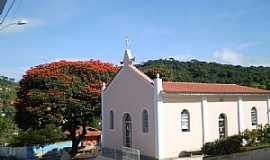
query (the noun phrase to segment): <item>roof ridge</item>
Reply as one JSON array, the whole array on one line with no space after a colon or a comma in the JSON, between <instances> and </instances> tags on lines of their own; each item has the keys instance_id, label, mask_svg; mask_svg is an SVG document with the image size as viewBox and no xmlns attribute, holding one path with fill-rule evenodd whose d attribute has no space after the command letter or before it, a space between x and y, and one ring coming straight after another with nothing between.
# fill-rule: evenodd
<instances>
[{"instance_id":1,"label":"roof ridge","mask_svg":"<svg viewBox=\"0 0 270 160\"><path fill-rule=\"evenodd\" d=\"M142 75L140 76L151 83L153 83L153 80L148 76L140 70L133 65L128 65L128 67L129 67L139 74L140 75Z\"/></svg>"},{"instance_id":2,"label":"roof ridge","mask_svg":"<svg viewBox=\"0 0 270 160\"><path fill-rule=\"evenodd\" d=\"M182 82L176 81L178 82L170 81L162 81L165 83L182 83L197 84L206 84L221 85L235 85L242 86L237 84L231 83L215 83L201 82Z\"/></svg>"},{"instance_id":3,"label":"roof ridge","mask_svg":"<svg viewBox=\"0 0 270 160\"><path fill-rule=\"evenodd\" d=\"M243 86L236 84L229 84L215 83L211 83L183 82L171 82L165 81L163 84L163 88L165 92L173 92L192 93L238 93L242 94L246 93L250 93L255 94L253 93L258 93L262 94L263 93L270 94L270 90L263 89L250 87L248 86Z\"/></svg>"}]
</instances>

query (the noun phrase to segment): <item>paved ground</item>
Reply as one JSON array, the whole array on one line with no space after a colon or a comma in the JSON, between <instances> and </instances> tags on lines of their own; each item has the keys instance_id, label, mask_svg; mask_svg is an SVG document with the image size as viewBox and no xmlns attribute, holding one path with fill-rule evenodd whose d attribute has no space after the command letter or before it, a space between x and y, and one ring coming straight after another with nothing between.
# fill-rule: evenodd
<instances>
[{"instance_id":1,"label":"paved ground","mask_svg":"<svg viewBox=\"0 0 270 160\"><path fill-rule=\"evenodd\" d=\"M193 157L179 158L175 160L203 160L202 156L193 156ZM99 156L94 159L95 160L113 160L113 159L101 156ZM92 158L91 160L93 160Z\"/></svg>"},{"instance_id":2,"label":"paved ground","mask_svg":"<svg viewBox=\"0 0 270 160\"><path fill-rule=\"evenodd\" d=\"M83 155L82 156L75 159L76 160L113 160L113 159L101 156L95 157L91 157L93 156L85 154ZM177 160L203 160L202 156L195 156L191 157L189 157L174 159Z\"/></svg>"},{"instance_id":3,"label":"paved ground","mask_svg":"<svg viewBox=\"0 0 270 160\"><path fill-rule=\"evenodd\" d=\"M84 154L77 155L72 159L77 160L92 160L96 159L95 155L94 157L93 154L86 153L82 153Z\"/></svg>"},{"instance_id":4,"label":"paved ground","mask_svg":"<svg viewBox=\"0 0 270 160\"><path fill-rule=\"evenodd\" d=\"M192 156L192 157L179 158L176 160L203 160L203 156Z\"/></svg>"},{"instance_id":5,"label":"paved ground","mask_svg":"<svg viewBox=\"0 0 270 160\"><path fill-rule=\"evenodd\" d=\"M97 156L95 160L113 160L113 159L101 156L98 156L98 158Z\"/></svg>"},{"instance_id":6,"label":"paved ground","mask_svg":"<svg viewBox=\"0 0 270 160\"><path fill-rule=\"evenodd\" d=\"M75 157L77 158L73 160L114 160L106 157L99 156L97 157L93 157L85 155L80 157Z\"/></svg>"}]
</instances>

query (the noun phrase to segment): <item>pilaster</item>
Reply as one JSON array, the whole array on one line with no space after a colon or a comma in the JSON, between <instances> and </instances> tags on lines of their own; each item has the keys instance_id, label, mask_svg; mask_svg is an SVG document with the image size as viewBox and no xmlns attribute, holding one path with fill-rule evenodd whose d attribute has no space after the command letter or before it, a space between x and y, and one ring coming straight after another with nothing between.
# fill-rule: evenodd
<instances>
[{"instance_id":1,"label":"pilaster","mask_svg":"<svg viewBox=\"0 0 270 160\"><path fill-rule=\"evenodd\" d=\"M106 88L106 84L104 83L102 84L101 93L101 121L102 129L102 133L104 133L105 129L105 117L104 106L105 108L104 103L104 92ZM103 136L101 133L101 147L102 147L104 146L103 141Z\"/></svg>"},{"instance_id":2,"label":"pilaster","mask_svg":"<svg viewBox=\"0 0 270 160\"><path fill-rule=\"evenodd\" d=\"M268 120L268 124L270 124L270 96L267 96L267 114Z\"/></svg>"},{"instance_id":3,"label":"pilaster","mask_svg":"<svg viewBox=\"0 0 270 160\"><path fill-rule=\"evenodd\" d=\"M161 120L161 108L160 108L162 104L162 99L161 95L162 87L162 80L163 79L159 78L159 74L157 74L157 78L154 81L154 106L155 124L155 157L156 159L160 159L161 157L161 151L162 141L161 137L162 133Z\"/></svg>"},{"instance_id":4,"label":"pilaster","mask_svg":"<svg viewBox=\"0 0 270 160\"><path fill-rule=\"evenodd\" d=\"M202 142L203 146L207 141L208 135L208 129L209 131L208 124L208 110L206 109L208 109L207 105L208 107L207 97L202 97L201 104L201 112L202 116L201 114L202 120Z\"/></svg>"},{"instance_id":5,"label":"pilaster","mask_svg":"<svg viewBox=\"0 0 270 160\"><path fill-rule=\"evenodd\" d=\"M238 97L237 102L237 108L238 122L238 132L239 134L244 131L244 119L243 106L243 102L242 97Z\"/></svg>"}]
</instances>

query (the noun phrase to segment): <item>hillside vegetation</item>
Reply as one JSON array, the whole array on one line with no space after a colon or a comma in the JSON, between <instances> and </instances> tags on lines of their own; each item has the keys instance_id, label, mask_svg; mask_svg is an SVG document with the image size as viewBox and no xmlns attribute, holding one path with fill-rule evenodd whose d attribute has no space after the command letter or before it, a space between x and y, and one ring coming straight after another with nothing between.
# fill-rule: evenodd
<instances>
[{"instance_id":1,"label":"hillside vegetation","mask_svg":"<svg viewBox=\"0 0 270 160\"><path fill-rule=\"evenodd\" d=\"M152 78L156 78L155 77L158 72L162 78L169 81L197 82L220 83L231 83L248 86L266 89L270 89L270 67L266 67L260 66L257 67L253 66L247 67L223 64L203 62L197 60L193 60L185 62L180 61L170 58L171 59L150 60L138 65L139 68Z\"/></svg>"},{"instance_id":2,"label":"hillside vegetation","mask_svg":"<svg viewBox=\"0 0 270 160\"><path fill-rule=\"evenodd\" d=\"M16 90L18 86L18 83L14 82L14 79L9 78L4 76L0 76L0 107L3 108L7 107L12 106L16 98Z\"/></svg>"}]
</instances>

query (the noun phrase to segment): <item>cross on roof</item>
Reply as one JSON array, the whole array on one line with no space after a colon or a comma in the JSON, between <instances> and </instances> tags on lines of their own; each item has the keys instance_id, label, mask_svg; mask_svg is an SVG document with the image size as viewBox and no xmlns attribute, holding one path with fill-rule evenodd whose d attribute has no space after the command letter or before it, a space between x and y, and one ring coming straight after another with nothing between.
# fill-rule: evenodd
<instances>
[{"instance_id":1,"label":"cross on roof","mask_svg":"<svg viewBox=\"0 0 270 160\"><path fill-rule=\"evenodd\" d=\"M127 36L125 39L125 48L126 46L123 60L121 63L122 65L123 63L125 67L126 66L133 64L131 63L135 61L135 58L133 57L131 52L129 48L129 40Z\"/></svg>"},{"instance_id":2,"label":"cross on roof","mask_svg":"<svg viewBox=\"0 0 270 160\"><path fill-rule=\"evenodd\" d=\"M129 47L129 40L127 36L125 39L125 46L127 50Z\"/></svg>"}]
</instances>

